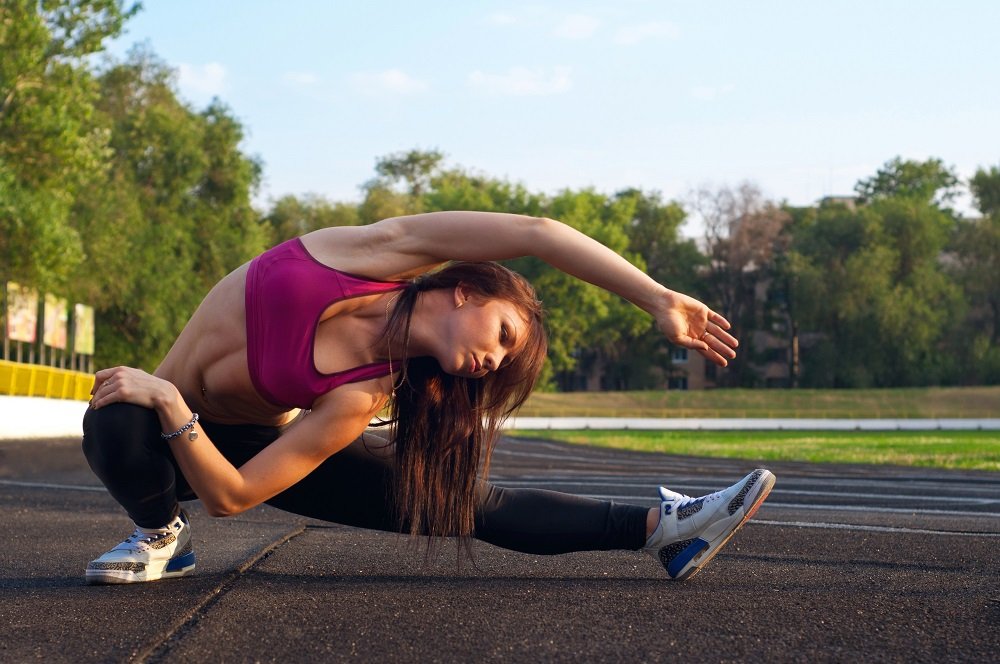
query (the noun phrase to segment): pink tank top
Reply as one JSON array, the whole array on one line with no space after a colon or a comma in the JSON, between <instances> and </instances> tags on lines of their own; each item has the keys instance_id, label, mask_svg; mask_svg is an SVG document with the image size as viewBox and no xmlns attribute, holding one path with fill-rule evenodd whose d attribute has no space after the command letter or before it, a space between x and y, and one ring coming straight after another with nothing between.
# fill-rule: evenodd
<instances>
[{"instance_id":1,"label":"pink tank top","mask_svg":"<svg viewBox=\"0 0 1000 664\"><path fill-rule=\"evenodd\" d=\"M314 364L314 341L321 314L333 303L348 298L403 289L406 283L375 281L345 273L323 264L311 257L299 238L278 245L252 260L247 274L245 291L247 346L249 372L254 386L265 400L282 407L308 409L318 397L341 385L384 376L390 374L388 362L373 363L330 374L319 373Z\"/></svg>"}]
</instances>

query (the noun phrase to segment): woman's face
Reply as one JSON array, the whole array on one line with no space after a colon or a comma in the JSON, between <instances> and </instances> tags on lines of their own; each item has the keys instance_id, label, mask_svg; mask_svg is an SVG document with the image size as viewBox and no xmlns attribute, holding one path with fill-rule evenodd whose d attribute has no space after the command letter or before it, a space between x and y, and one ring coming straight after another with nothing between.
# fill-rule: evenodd
<instances>
[{"instance_id":1,"label":"woman's face","mask_svg":"<svg viewBox=\"0 0 1000 664\"><path fill-rule=\"evenodd\" d=\"M441 342L437 358L444 371L450 374L469 377L481 377L509 363L513 353L520 349L529 329L529 323L519 307L507 300L487 298L471 292L460 286L455 289L455 307L443 322Z\"/></svg>"}]
</instances>

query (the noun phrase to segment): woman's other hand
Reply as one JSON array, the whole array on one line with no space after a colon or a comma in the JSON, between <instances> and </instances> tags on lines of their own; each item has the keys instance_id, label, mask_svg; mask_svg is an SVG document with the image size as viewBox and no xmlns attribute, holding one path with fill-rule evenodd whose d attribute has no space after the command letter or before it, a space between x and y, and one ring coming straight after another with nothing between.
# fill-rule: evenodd
<instances>
[{"instance_id":1,"label":"woman's other hand","mask_svg":"<svg viewBox=\"0 0 1000 664\"><path fill-rule=\"evenodd\" d=\"M670 342L676 345L696 351L719 366L727 366L729 360L735 359L738 340L726 331L732 326L723 316L711 310L702 302L676 291L666 290L663 296L663 307L654 314L658 327Z\"/></svg>"}]
</instances>

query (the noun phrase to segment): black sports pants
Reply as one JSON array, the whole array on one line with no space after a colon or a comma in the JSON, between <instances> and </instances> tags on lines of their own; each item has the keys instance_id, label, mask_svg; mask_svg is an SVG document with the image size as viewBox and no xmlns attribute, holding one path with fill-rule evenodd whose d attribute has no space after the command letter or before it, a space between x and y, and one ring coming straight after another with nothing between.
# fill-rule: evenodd
<instances>
[{"instance_id":1,"label":"black sports pants","mask_svg":"<svg viewBox=\"0 0 1000 664\"><path fill-rule=\"evenodd\" d=\"M589 499L547 490L501 488L481 480L479 487L474 537L500 547L534 554L552 554L589 550L638 549L644 546L647 508ZM180 501L196 499L166 443L160 439L160 422L154 410L122 403L88 410L84 418L83 450L93 470L138 526L159 528L176 516ZM385 440L368 432L345 449L332 456L302 480L265 503L288 512L345 525L389 531L398 530L391 501L392 454ZM282 428L254 425L222 425L199 421L211 441L234 466L239 467L282 434Z\"/></svg>"}]
</instances>

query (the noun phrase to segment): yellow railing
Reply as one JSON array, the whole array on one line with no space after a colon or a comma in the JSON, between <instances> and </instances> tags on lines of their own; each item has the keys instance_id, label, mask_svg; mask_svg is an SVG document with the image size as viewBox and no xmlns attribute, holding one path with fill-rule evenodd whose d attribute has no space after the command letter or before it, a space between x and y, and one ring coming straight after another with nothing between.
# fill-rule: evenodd
<instances>
[{"instance_id":1,"label":"yellow railing","mask_svg":"<svg viewBox=\"0 0 1000 664\"><path fill-rule=\"evenodd\" d=\"M90 391L93 384L93 375L86 373L39 365L27 364L0 360L0 395L21 396L30 396L87 401L90 399Z\"/></svg>"}]
</instances>

